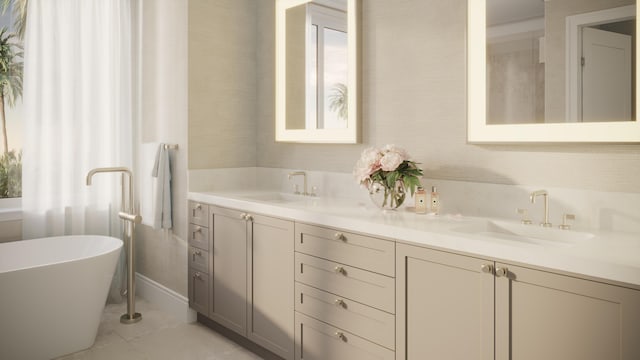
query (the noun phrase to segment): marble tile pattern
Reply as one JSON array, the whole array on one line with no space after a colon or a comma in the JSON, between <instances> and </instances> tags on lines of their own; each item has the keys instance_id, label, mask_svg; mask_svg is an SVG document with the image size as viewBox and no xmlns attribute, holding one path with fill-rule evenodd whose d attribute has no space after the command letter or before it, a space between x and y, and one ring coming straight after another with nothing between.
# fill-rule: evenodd
<instances>
[{"instance_id":1,"label":"marble tile pattern","mask_svg":"<svg viewBox=\"0 0 640 360\"><path fill-rule=\"evenodd\" d=\"M92 347L82 351L57 358L56 360L73 360L77 359L106 360L116 359L123 360L154 359L152 360L172 359L249 360L256 360L261 358L237 344L214 331L199 323L184 323L159 310L151 303L139 297L136 302L136 311L143 313L143 320L136 324L126 325L119 323L119 317L126 312L126 302L119 304L108 304L105 308L96 340Z\"/></svg>"}]
</instances>

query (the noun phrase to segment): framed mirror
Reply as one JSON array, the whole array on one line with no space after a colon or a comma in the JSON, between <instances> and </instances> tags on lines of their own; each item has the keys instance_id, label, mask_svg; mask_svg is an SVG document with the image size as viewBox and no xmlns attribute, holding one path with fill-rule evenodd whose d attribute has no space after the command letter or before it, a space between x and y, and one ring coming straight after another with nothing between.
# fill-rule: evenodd
<instances>
[{"instance_id":1,"label":"framed mirror","mask_svg":"<svg viewBox=\"0 0 640 360\"><path fill-rule=\"evenodd\" d=\"M360 34L360 0L276 0L276 141L283 142L318 143L358 143L360 139L360 75L361 71Z\"/></svg>"},{"instance_id":2,"label":"framed mirror","mask_svg":"<svg viewBox=\"0 0 640 360\"><path fill-rule=\"evenodd\" d=\"M467 95L468 141L472 143L533 143L538 142L561 143L640 143L640 122L636 121L639 98L637 88L638 44L635 0L592 0L586 1L558 0L468 0L468 62Z\"/></svg>"}]
</instances>

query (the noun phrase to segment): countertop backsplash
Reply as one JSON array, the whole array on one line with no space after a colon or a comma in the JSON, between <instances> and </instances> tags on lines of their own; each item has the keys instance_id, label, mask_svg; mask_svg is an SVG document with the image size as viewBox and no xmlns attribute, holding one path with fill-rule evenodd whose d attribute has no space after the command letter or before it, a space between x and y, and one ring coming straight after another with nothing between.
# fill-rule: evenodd
<instances>
[{"instance_id":1,"label":"countertop backsplash","mask_svg":"<svg viewBox=\"0 0 640 360\"><path fill-rule=\"evenodd\" d=\"M628 232L640 233L640 193L603 192L588 190L539 186L509 185L423 178L422 183L429 195L432 186L436 186L440 197L442 217L448 214L467 216L501 218L518 220L521 216L515 212L517 208L527 209L529 218L535 223L541 222L543 215L543 201L539 197L535 204L531 204L529 196L532 191L543 189L549 192L549 220L555 227L562 223L563 214L574 214L576 218L572 223L572 229ZM299 191L303 191L302 179L298 177L288 180L288 173L305 169L291 169L252 167L226 168L199 170L189 170L189 192L231 192L241 190L275 191L285 193L293 193L294 184L298 184ZM367 190L359 185L350 173L315 171L307 171L308 192L315 186L317 197L351 199L355 202L370 202ZM407 199L404 205L397 211L411 211L414 203L413 199Z\"/></svg>"}]
</instances>

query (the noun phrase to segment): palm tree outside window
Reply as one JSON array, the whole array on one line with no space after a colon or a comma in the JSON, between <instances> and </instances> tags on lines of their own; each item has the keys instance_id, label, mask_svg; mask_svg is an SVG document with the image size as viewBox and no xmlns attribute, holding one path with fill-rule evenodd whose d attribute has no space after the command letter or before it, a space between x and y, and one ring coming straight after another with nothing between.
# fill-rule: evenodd
<instances>
[{"instance_id":1,"label":"palm tree outside window","mask_svg":"<svg viewBox=\"0 0 640 360\"><path fill-rule=\"evenodd\" d=\"M0 140L2 145L0 156L0 198L10 198L21 197L22 191L22 178L21 111L23 76L23 58L22 43L26 22L26 12L27 0L1 0L0 5L0 129L1 133Z\"/></svg>"}]
</instances>

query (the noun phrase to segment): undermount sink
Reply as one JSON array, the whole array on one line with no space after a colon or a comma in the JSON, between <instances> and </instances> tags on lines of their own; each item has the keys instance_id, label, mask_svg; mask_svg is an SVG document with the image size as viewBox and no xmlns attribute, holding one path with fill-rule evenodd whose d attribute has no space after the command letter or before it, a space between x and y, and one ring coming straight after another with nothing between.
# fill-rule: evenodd
<instances>
[{"instance_id":1,"label":"undermount sink","mask_svg":"<svg viewBox=\"0 0 640 360\"><path fill-rule=\"evenodd\" d=\"M290 194L277 192L272 192L267 191L263 192L257 192L245 193L237 194L238 197L243 198L250 200L256 201L278 203L284 203L301 202L306 201L310 199L310 197L301 195Z\"/></svg>"},{"instance_id":2,"label":"undermount sink","mask_svg":"<svg viewBox=\"0 0 640 360\"><path fill-rule=\"evenodd\" d=\"M464 233L488 236L500 240L505 240L522 242L531 244L548 245L564 247L570 247L578 244L583 241L590 239L595 236L591 233L568 230L564 230L553 228L547 228L535 225L526 225L513 222L497 220L488 220L470 225L457 228L453 231Z\"/></svg>"}]
</instances>

